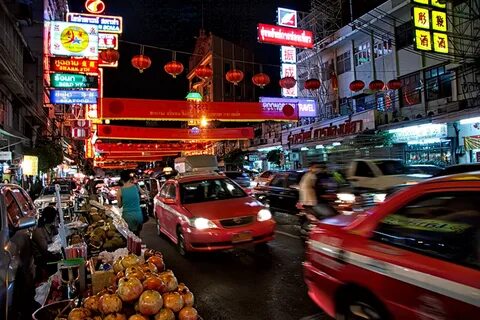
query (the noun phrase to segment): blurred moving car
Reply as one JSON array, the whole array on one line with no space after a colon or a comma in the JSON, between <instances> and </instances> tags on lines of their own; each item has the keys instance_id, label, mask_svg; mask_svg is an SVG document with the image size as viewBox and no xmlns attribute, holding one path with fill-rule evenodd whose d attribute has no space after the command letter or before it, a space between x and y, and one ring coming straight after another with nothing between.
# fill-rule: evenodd
<instances>
[{"instance_id":1,"label":"blurred moving car","mask_svg":"<svg viewBox=\"0 0 480 320\"><path fill-rule=\"evenodd\" d=\"M411 174L424 174L429 176L430 177L435 176L442 173L444 170L444 168L438 166L432 165L427 165L419 164L417 165L410 165L406 167L408 172Z\"/></svg>"},{"instance_id":2,"label":"blurred moving car","mask_svg":"<svg viewBox=\"0 0 480 320\"><path fill-rule=\"evenodd\" d=\"M442 171L435 175L435 176L440 177L438 176L443 176L462 173L472 172L476 171L480 171L480 163L472 163L470 164L464 164L452 165L447 167Z\"/></svg>"},{"instance_id":3,"label":"blurred moving car","mask_svg":"<svg viewBox=\"0 0 480 320\"><path fill-rule=\"evenodd\" d=\"M273 240L275 223L269 210L258 201L247 195L243 189L226 177L218 174L198 173L179 177L169 180L164 184L155 200L155 211L158 233L164 234L176 244L180 254L185 255L189 252L195 251L199 252L231 249L240 244L252 244L258 246Z\"/></svg>"},{"instance_id":4,"label":"blurred moving car","mask_svg":"<svg viewBox=\"0 0 480 320\"><path fill-rule=\"evenodd\" d=\"M400 191L369 212L356 216L325 219L311 231L304 266L304 277L312 300L331 316L335 316L339 319L439 319L477 319L480 312L480 211L477 200L480 196L480 173L471 173L431 179Z\"/></svg>"},{"instance_id":5,"label":"blurred moving car","mask_svg":"<svg viewBox=\"0 0 480 320\"><path fill-rule=\"evenodd\" d=\"M256 177L254 181L256 183L253 185L258 186L264 186L269 182L272 180L274 175L277 171L269 170L268 170L261 173Z\"/></svg>"},{"instance_id":6,"label":"blurred moving car","mask_svg":"<svg viewBox=\"0 0 480 320\"><path fill-rule=\"evenodd\" d=\"M251 181L249 176L247 173L236 171L227 171L222 173L229 178L234 181L242 187L244 188L248 188L250 187L250 183Z\"/></svg>"},{"instance_id":7,"label":"blurred moving car","mask_svg":"<svg viewBox=\"0 0 480 320\"><path fill-rule=\"evenodd\" d=\"M36 224L36 220L35 216L36 212L35 207L31 199L23 189L16 185L4 184L0 184L0 314L2 319L19 319L19 313L25 312L24 316L30 316L32 311L25 307L31 302L27 300L34 298L28 293L33 292L34 288L33 278L34 276L33 254L31 249L30 234L27 229L34 227Z\"/></svg>"}]
</instances>

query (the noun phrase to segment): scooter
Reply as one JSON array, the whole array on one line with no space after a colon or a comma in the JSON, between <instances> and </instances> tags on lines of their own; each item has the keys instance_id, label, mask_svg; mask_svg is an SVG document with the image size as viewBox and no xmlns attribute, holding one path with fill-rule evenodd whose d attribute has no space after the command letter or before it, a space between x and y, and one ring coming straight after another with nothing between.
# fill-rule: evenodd
<instances>
[{"instance_id":1,"label":"scooter","mask_svg":"<svg viewBox=\"0 0 480 320\"><path fill-rule=\"evenodd\" d=\"M339 214L336 208L330 204L333 199L329 199L332 198L328 196L324 199L328 201L326 203L322 203L314 208L315 207L311 207L305 208L299 201L296 205L296 207L299 211L298 215L301 229L300 230L300 236L305 244L308 239L310 232L315 225L322 220Z\"/></svg>"}]
</instances>

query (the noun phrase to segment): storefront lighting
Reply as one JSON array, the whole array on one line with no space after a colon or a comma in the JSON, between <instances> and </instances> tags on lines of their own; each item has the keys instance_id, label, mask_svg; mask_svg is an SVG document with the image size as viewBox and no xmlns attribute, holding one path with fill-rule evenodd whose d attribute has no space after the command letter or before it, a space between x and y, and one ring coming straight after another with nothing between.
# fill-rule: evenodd
<instances>
[{"instance_id":1,"label":"storefront lighting","mask_svg":"<svg viewBox=\"0 0 480 320\"><path fill-rule=\"evenodd\" d=\"M105 122L105 124L108 124L106 125L110 124L110 120L108 119L106 119Z\"/></svg>"},{"instance_id":2,"label":"storefront lighting","mask_svg":"<svg viewBox=\"0 0 480 320\"><path fill-rule=\"evenodd\" d=\"M272 147L259 148L258 151L263 152L268 152L274 150L279 150L283 148L280 146L274 146Z\"/></svg>"},{"instance_id":3,"label":"storefront lighting","mask_svg":"<svg viewBox=\"0 0 480 320\"><path fill-rule=\"evenodd\" d=\"M202 95L200 93L193 90L187 94L186 99L188 101L197 102L201 102L203 99Z\"/></svg>"},{"instance_id":4,"label":"storefront lighting","mask_svg":"<svg viewBox=\"0 0 480 320\"><path fill-rule=\"evenodd\" d=\"M408 145L423 145L428 144L439 143L443 141L445 141L439 138L428 138L426 139L422 139L410 141L407 142Z\"/></svg>"},{"instance_id":5,"label":"storefront lighting","mask_svg":"<svg viewBox=\"0 0 480 320\"><path fill-rule=\"evenodd\" d=\"M332 143L332 146L337 147L335 146L339 146L342 144L339 142L336 142Z\"/></svg>"},{"instance_id":6,"label":"storefront lighting","mask_svg":"<svg viewBox=\"0 0 480 320\"><path fill-rule=\"evenodd\" d=\"M324 145L316 145L316 147L314 148L319 149L324 149L325 148Z\"/></svg>"},{"instance_id":7,"label":"storefront lighting","mask_svg":"<svg viewBox=\"0 0 480 320\"><path fill-rule=\"evenodd\" d=\"M202 117L200 121L200 126L203 127L207 127L208 125L208 120L204 117Z\"/></svg>"},{"instance_id":8,"label":"storefront lighting","mask_svg":"<svg viewBox=\"0 0 480 320\"><path fill-rule=\"evenodd\" d=\"M460 120L460 124L463 125L468 124L472 124L480 122L480 117L476 117L472 118L464 119Z\"/></svg>"},{"instance_id":9,"label":"storefront lighting","mask_svg":"<svg viewBox=\"0 0 480 320\"><path fill-rule=\"evenodd\" d=\"M301 151L307 151L310 149L307 147L303 147L302 146Z\"/></svg>"}]
</instances>

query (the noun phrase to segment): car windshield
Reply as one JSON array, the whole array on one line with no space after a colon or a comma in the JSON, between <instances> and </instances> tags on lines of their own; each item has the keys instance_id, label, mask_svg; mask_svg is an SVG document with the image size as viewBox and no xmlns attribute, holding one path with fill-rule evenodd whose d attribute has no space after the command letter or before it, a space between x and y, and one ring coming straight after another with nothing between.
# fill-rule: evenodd
<instances>
[{"instance_id":1,"label":"car windshield","mask_svg":"<svg viewBox=\"0 0 480 320\"><path fill-rule=\"evenodd\" d=\"M393 160L384 160L380 161L375 161L375 163L381 171L382 171L383 175L395 175L406 174L408 173L405 167L401 161Z\"/></svg>"},{"instance_id":2,"label":"car windshield","mask_svg":"<svg viewBox=\"0 0 480 320\"><path fill-rule=\"evenodd\" d=\"M204 180L182 183L180 184L181 200L182 204L190 204L210 201L231 199L236 198L247 197L246 193L229 179L208 179Z\"/></svg>"},{"instance_id":3,"label":"car windshield","mask_svg":"<svg viewBox=\"0 0 480 320\"><path fill-rule=\"evenodd\" d=\"M53 186L48 186L42 190L42 195L51 195L55 194L55 186L51 185ZM70 194L70 190L67 186L61 185L60 188L60 194Z\"/></svg>"}]
</instances>

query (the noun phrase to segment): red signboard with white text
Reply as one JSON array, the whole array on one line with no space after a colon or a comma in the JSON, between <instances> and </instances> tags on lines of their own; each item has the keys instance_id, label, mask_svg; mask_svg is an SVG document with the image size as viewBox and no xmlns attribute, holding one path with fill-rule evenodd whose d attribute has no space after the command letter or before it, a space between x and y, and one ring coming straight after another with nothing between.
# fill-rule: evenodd
<instances>
[{"instance_id":1,"label":"red signboard with white text","mask_svg":"<svg viewBox=\"0 0 480 320\"><path fill-rule=\"evenodd\" d=\"M313 48L313 34L311 31L299 29L284 27L275 25L263 24L259 23L257 27L258 35L258 41L262 43L272 44L276 45L293 46L299 48Z\"/></svg>"},{"instance_id":2,"label":"red signboard with white text","mask_svg":"<svg viewBox=\"0 0 480 320\"><path fill-rule=\"evenodd\" d=\"M50 71L60 72L81 73L98 73L98 60L94 60L86 58L77 58L69 57L65 58L55 57L50 57Z\"/></svg>"}]
</instances>

